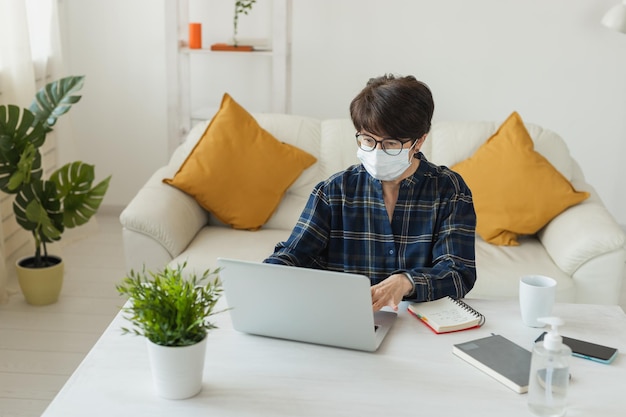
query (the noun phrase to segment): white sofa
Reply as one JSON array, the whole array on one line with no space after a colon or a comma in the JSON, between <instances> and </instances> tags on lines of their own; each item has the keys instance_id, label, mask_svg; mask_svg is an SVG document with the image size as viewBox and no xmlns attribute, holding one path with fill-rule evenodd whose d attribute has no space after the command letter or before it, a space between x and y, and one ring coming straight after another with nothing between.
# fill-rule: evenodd
<instances>
[{"instance_id":1,"label":"white sofa","mask_svg":"<svg viewBox=\"0 0 626 417\"><path fill-rule=\"evenodd\" d=\"M349 119L320 120L293 115L275 114L254 114L259 124L281 141L292 144L314 155L319 160L304 172L289 189L271 219L258 231L236 230L220 224L192 198L175 188L162 182L162 178L172 178L205 129L207 122L194 127L183 144L176 149L167 165L157 170L122 212L120 218L123 228L124 249L128 269L159 269L170 263L188 262L191 271L201 272L208 268L215 268L217 256L260 261L272 252L276 243L288 237L314 185L332 174L358 162L353 127ZM535 149L549 160L579 190L590 191L591 197L580 204L569 208L555 218L535 236L521 237L519 246L494 246L477 237L476 253L477 263L477 281L467 298L500 298L517 297L519 276L526 274L543 274L555 278L558 283L557 300L564 302L617 304L626 269L625 235L590 185L586 183L578 164L573 160L563 139L553 132L527 123L527 128L535 144ZM448 122L434 124L422 150L428 159L436 164L450 166L470 156L499 126L499 122Z\"/></svg>"}]
</instances>

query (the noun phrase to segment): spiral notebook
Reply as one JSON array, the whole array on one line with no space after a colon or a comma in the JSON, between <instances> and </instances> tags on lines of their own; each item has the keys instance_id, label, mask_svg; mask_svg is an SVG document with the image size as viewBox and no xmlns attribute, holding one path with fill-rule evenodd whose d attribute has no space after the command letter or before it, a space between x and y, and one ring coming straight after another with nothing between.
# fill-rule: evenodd
<instances>
[{"instance_id":1,"label":"spiral notebook","mask_svg":"<svg viewBox=\"0 0 626 417\"><path fill-rule=\"evenodd\" d=\"M437 334L459 331L482 326L485 321L485 317L480 313L463 301L454 299L448 296L437 300L426 302L409 304L407 310L426 325Z\"/></svg>"}]
</instances>

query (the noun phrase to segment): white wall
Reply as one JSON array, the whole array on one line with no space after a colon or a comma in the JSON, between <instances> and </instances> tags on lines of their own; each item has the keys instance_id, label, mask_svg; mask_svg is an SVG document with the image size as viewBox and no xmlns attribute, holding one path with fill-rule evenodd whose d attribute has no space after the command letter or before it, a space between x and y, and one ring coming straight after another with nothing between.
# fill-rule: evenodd
<instances>
[{"instance_id":1,"label":"white wall","mask_svg":"<svg viewBox=\"0 0 626 417\"><path fill-rule=\"evenodd\" d=\"M165 82L166 76L165 61L164 6L162 0L60 0L64 54L67 64L67 74L86 75L81 101L71 111L79 157L86 162L95 164L97 179L113 174L103 205L124 207L156 168L164 164L168 157Z\"/></svg>"},{"instance_id":2,"label":"white wall","mask_svg":"<svg viewBox=\"0 0 626 417\"><path fill-rule=\"evenodd\" d=\"M543 125L562 135L587 176L620 224L626 224L626 199L621 179L626 173L622 159L626 152L626 35L611 32L598 23L605 12L620 0L293 0L293 113L319 117L347 117L348 103L370 77L387 72L415 75L430 85L436 100L435 120L502 120L516 109L526 121ZM67 17L69 72L87 74L84 101L73 111L83 116L76 128L80 133L82 158L95 163L98 175L115 175L104 204L124 206L155 168L167 160L165 84L164 7L164 0L62 0ZM213 10L203 23L205 42L221 41L230 36L232 0L204 0ZM267 0L259 0L259 6L242 24L243 36L265 36ZM218 102L223 91L234 92L227 76L211 74L203 91ZM233 97L253 111L267 111L257 89L237 89ZM259 72L258 65L243 65L251 76Z\"/></svg>"}]
</instances>

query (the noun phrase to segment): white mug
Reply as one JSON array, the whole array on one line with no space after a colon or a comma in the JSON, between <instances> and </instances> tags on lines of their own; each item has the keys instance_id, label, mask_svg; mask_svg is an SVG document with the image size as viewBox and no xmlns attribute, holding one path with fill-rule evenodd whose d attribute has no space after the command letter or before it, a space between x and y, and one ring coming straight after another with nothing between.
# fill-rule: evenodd
<instances>
[{"instance_id":1,"label":"white mug","mask_svg":"<svg viewBox=\"0 0 626 417\"><path fill-rule=\"evenodd\" d=\"M538 318L551 316L556 294L556 280L547 276L537 275L528 275L520 277L519 294L520 309L522 320L527 326L534 327L544 327L545 324L538 321Z\"/></svg>"}]
</instances>

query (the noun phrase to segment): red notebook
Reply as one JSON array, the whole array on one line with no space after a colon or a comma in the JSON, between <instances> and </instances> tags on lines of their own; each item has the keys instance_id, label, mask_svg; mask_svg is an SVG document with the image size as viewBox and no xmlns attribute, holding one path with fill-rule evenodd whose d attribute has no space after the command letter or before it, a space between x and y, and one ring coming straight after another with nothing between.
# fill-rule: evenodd
<instances>
[{"instance_id":1,"label":"red notebook","mask_svg":"<svg viewBox=\"0 0 626 417\"><path fill-rule=\"evenodd\" d=\"M485 317L462 300L456 300L450 297L445 297L434 301L409 304L407 310L426 325L437 334L459 331L482 326L485 321Z\"/></svg>"}]
</instances>

